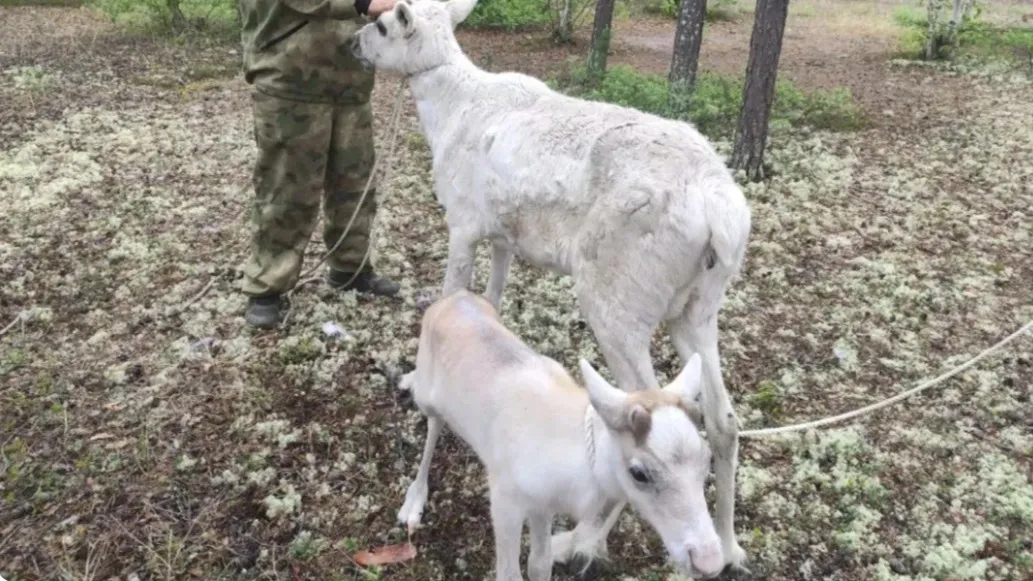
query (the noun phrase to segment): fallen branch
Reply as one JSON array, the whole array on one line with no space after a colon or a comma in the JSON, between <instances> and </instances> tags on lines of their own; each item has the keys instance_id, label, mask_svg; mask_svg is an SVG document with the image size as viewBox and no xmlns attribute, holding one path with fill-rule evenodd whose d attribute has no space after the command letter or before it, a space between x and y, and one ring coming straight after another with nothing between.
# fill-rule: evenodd
<instances>
[{"instance_id":1,"label":"fallen branch","mask_svg":"<svg viewBox=\"0 0 1033 581\"><path fill-rule=\"evenodd\" d=\"M12 328L20 321L24 320L24 311L18 314L11 322L0 331L0 336L2 336L8 332Z\"/></svg>"},{"instance_id":2,"label":"fallen branch","mask_svg":"<svg viewBox=\"0 0 1033 581\"><path fill-rule=\"evenodd\" d=\"M212 287L218 277L214 276L209 279L209 280L202 288L201 290L179 308L168 315L170 317L184 313L188 308L202 298Z\"/></svg>"}]
</instances>

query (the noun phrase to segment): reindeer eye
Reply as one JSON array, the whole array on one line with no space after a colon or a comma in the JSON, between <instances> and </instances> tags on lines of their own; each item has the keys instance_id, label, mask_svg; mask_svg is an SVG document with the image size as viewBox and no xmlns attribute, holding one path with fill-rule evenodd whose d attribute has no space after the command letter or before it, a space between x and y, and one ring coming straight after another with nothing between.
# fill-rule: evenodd
<instances>
[{"instance_id":1,"label":"reindeer eye","mask_svg":"<svg viewBox=\"0 0 1033 581\"><path fill-rule=\"evenodd\" d=\"M632 478L637 482L642 484L646 484L650 482L649 475L641 468L637 466L632 466L629 468L629 472Z\"/></svg>"},{"instance_id":2,"label":"reindeer eye","mask_svg":"<svg viewBox=\"0 0 1033 581\"><path fill-rule=\"evenodd\" d=\"M381 36L386 36L387 32L386 27L380 20L377 20L375 24Z\"/></svg>"}]
</instances>

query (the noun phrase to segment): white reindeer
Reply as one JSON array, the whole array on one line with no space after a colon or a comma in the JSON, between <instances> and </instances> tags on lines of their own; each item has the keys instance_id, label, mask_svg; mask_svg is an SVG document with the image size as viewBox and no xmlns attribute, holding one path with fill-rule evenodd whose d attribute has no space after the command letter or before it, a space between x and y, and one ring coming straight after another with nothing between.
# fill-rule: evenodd
<instances>
[{"instance_id":1,"label":"white reindeer","mask_svg":"<svg viewBox=\"0 0 1033 581\"><path fill-rule=\"evenodd\" d=\"M520 541L525 521L529 523L530 545L528 571L531 581L550 580L553 561L549 539L554 515L563 514L586 520L627 501L657 530L672 560L685 574L712 577L725 567L720 542L707 509L704 490L710 463L710 449L697 430L702 416L695 398L700 388L701 359L695 354L669 386L628 393L609 385L584 359L580 363L586 389L582 389L556 361L535 352L502 324L490 302L461 288L431 305L422 322L415 372L406 379L415 401L428 420L428 431L419 471L408 490L397 519L412 530L419 525L428 495L428 474L437 440L446 425L473 449L486 469L490 492L490 508L495 541L496 580L515 581L523 579L519 569Z\"/></svg>"},{"instance_id":2,"label":"white reindeer","mask_svg":"<svg viewBox=\"0 0 1033 581\"><path fill-rule=\"evenodd\" d=\"M519 73L490 73L478 68L461 52L453 28L470 14L477 0L404 0L359 31L353 49L357 56L381 70L403 74L409 80L424 134L432 151L435 194L445 209L449 235L449 251L442 295L470 286L476 243L487 238L492 242L492 270L486 296L497 310L514 252L534 265L572 276L579 306L619 387L627 392L660 387L650 359L649 345L656 328L664 322L683 364L695 353L701 355L704 383L702 398L705 426L715 454L716 522L726 562L739 567L747 557L736 540L733 527L739 424L723 383L718 348L718 315L728 284L741 268L751 225L749 206L721 158L691 125L610 104L580 100L552 91L541 81ZM600 518L587 519L552 540L557 561L606 554L605 539L624 504Z\"/></svg>"}]
</instances>

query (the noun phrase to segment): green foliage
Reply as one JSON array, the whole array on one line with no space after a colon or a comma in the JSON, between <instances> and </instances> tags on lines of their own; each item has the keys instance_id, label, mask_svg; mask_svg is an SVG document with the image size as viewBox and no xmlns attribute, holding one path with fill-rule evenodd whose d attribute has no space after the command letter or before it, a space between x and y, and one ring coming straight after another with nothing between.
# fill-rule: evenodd
<instances>
[{"instance_id":1,"label":"green foliage","mask_svg":"<svg viewBox=\"0 0 1033 581\"><path fill-rule=\"evenodd\" d=\"M462 27L502 29L511 32L524 29L539 27L551 23L551 17L548 0L480 0L468 18L462 23Z\"/></svg>"},{"instance_id":2,"label":"green foliage","mask_svg":"<svg viewBox=\"0 0 1033 581\"><path fill-rule=\"evenodd\" d=\"M967 58L981 61L1000 60L1010 61L1015 64L1026 69L1027 73L1033 74L1033 29L1016 27L1008 28L999 28L984 24L966 31L959 39L965 50L962 56Z\"/></svg>"},{"instance_id":3,"label":"green foliage","mask_svg":"<svg viewBox=\"0 0 1033 581\"><path fill-rule=\"evenodd\" d=\"M893 15L895 22L905 30L902 40L902 49L907 54L924 58L930 32L935 35L932 41L933 60L948 59L951 49L949 22L953 5L946 0L922 0L928 8L921 8L917 6L900 6L895 9ZM961 19L956 29L958 47L963 46L974 30L986 26L979 19L981 8L973 2ZM930 31L928 3L933 2L932 6L937 15L936 25Z\"/></svg>"},{"instance_id":4,"label":"green foliage","mask_svg":"<svg viewBox=\"0 0 1033 581\"><path fill-rule=\"evenodd\" d=\"M893 9L893 20L900 26L906 28L913 28L924 29L927 27L928 17L925 10L916 5L900 5Z\"/></svg>"},{"instance_id":5,"label":"green foliage","mask_svg":"<svg viewBox=\"0 0 1033 581\"><path fill-rule=\"evenodd\" d=\"M63 7L77 7L83 5L83 0L0 0L0 7L17 6L40 6Z\"/></svg>"},{"instance_id":6,"label":"green foliage","mask_svg":"<svg viewBox=\"0 0 1033 581\"><path fill-rule=\"evenodd\" d=\"M1025 29L1013 28L1005 32L1001 39L1003 43L1018 54L1025 57L1033 66L1033 29Z\"/></svg>"},{"instance_id":7,"label":"green foliage","mask_svg":"<svg viewBox=\"0 0 1033 581\"><path fill-rule=\"evenodd\" d=\"M179 0L178 4L183 20L179 21L168 0L86 0L87 5L105 14L115 23L141 33L163 35L190 32L201 32L232 36L239 32L237 0Z\"/></svg>"},{"instance_id":8,"label":"green foliage","mask_svg":"<svg viewBox=\"0 0 1033 581\"><path fill-rule=\"evenodd\" d=\"M290 556L294 559L300 561L310 561L316 557L328 544L326 540L322 538L313 536L310 531L302 531L289 545Z\"/></svg>"},{"instance_id":9,"label":"green foliage","mask_svg":"<svg viewBox=\"0 0 1033 581\"><path fill-rule=\"evenodd\" d=\"M705 21L709 22L726 21L735 21L740 18L742 11L740 0L708 0L705 15ZM643 7L644 11L651 14L661 15L667 18L676 19L680 8L680 0L647 0Z\"/></svg>"},{"instance_id":10,"label":"green foliage","mask_svg":"<svg viewBox=\"0 0 1033 581\"><path fill-rule=\"evenodd\" d=\"M754 407L773 417L777 417L781 412L781 396L779 387L775 382L766 380L759 383L755 392L748 397L749 403Z\"/></svg>"},{"instance_id":11,"label":"green foliage","mask_svg":"<svg viewBox=\"0 0 1033 581\"><path fill-rule=\"evenodd\" d=\"M710 73L698 75L695 88L691 95L670 94L667 78L640 72L624 65L610 68L598 83L589 83L584 66L575 66L562 75L549 80L549 84L554 88L585 99L610 102L670 118L690 121L703 133L713 139L726 139L732 136L741 109L743 80ZM776 87L776 96L770 121L773 129L800 126L837 131L845 131L861 128L863 119L848 90L804 92L787 81L779 81Z\"/></svg>"},{"instance_id":12,"label":"green foliage","mask_svg":"<svg viewBox=\"0 0 1033 581\"><path fill-rule=\"evenodd\" d=\"M713 0L708 2L705 14L705 21L711 22L722 21L737 21L740 17L742 13L742 8L740 4L740 0Z\"/></svg>"},{"instance_id":13,"label":"green foliage","mask_svg":"<svg viewBox=\"0 0 1033 581\"><path fill-rule=\"evenodd\" d=\"M954 57L958 59L979 61L1006 60L1029 66L1033 73L1033 29L1022 27L999 27L980 19L981 9L977 2L963 18L957 29L957 47ZM893 14L894 20L903 30L900 50L906 57L924 59L929 32L929 15L927 10L914 5L897 7ZM943 60L951 57L948 23L950 18L950 5L942 0L923 0L943 3L946 13L941 16L934 31L933 48L933 60Z\"/></svg>"}]
</instances>

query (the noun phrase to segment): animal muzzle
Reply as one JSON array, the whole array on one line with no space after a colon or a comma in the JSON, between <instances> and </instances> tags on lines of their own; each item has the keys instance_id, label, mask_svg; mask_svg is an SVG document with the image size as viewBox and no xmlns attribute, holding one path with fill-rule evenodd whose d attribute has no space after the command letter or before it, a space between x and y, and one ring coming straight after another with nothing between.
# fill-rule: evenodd
<instances>
[{"instance_id":1,"label":"animal muzzle","mask_svg":"<svg viewBox=\"0 0 1033 581\"><path fill-rule=\"evenodd\" d=\"M372 70L374 67L373 63L367 56L362 49L361 35L355 35L351 41L349 49L354 58L358 61L363 68L367 70Z\"/></svg>"},{"instance_id":2,"label":"animal muzzle","mask_svg":"<svg viewBox=\"0 0 1033 581\"><path fill-rule=\"evenodd\" d=\"M711 543L704 546L690 548L688 552L689 556L689 563L695 577L712 578L721 574L724 568L724 557L719 543Z\"/></svg>"}]
</instances>

